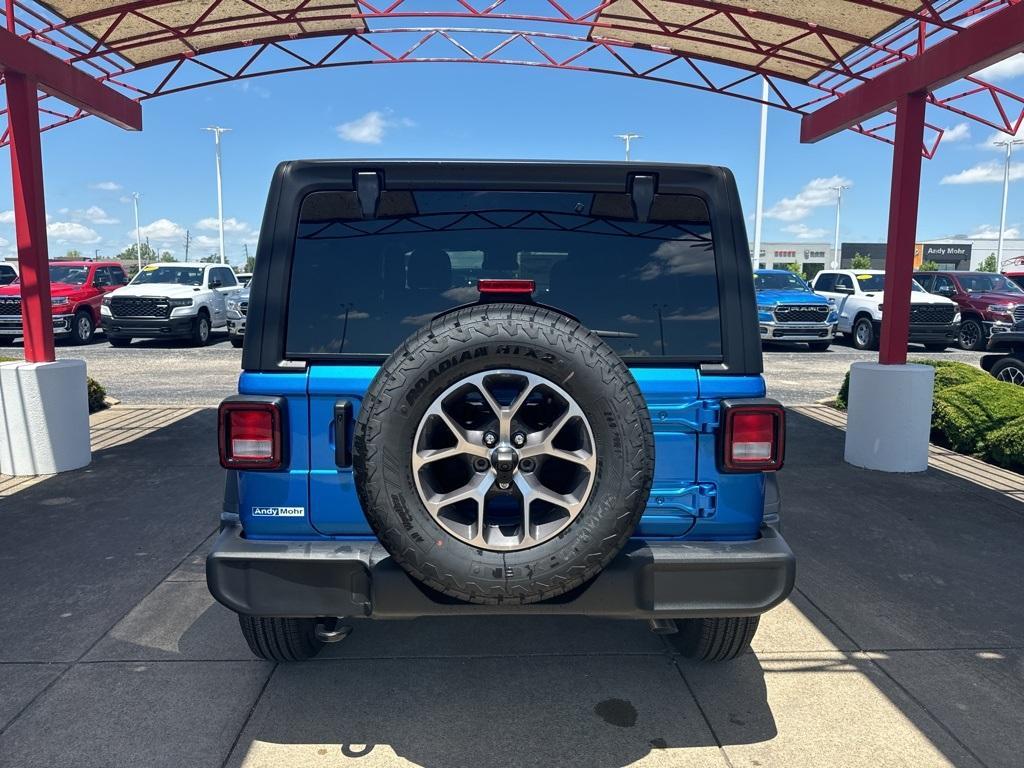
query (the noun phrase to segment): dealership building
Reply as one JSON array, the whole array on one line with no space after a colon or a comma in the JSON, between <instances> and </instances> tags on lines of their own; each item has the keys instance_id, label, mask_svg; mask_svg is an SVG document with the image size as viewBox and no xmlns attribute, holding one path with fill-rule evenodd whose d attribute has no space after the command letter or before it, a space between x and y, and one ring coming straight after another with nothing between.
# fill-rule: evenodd
<instances>
[{"instance_id":1,"label":"dealership building","mask_svg":"<svg viewBox=\"0 0 1024 768\"><path fill-rule=\"evenodd\" d=\"M976 270L988 256L995 255L998 249L997 239L980 238L952 237L923 241L915 245L915 267L927 260L936 263L941 270ZM841 247L841 267L850 269L854 257L859 255L870 259L872 268L881 269L885 267L886 243L843 243ZM1003 270L1024 270L1024 239L1005 239L1003 245Z\"/></svg>"}]
</instances>

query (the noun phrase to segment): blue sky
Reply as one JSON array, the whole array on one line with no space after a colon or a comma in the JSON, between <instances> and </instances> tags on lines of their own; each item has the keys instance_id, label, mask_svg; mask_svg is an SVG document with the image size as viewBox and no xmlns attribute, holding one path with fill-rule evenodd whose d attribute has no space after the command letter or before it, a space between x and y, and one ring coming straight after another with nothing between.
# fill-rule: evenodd
<instances>
[{"instance_id":1,"label":"blue sky","mask_svg":"<svg viewBox=\"0 0 1024 768\"><path fill-rule=\"evenodd\" d=\"M516 67L451 64L414 64L347 68L276 76L207 88L144 103L144 131L130 134L92 118L46 133L43 140L51 256L73 248L110 257L135 240L130 192L141 193L141 229L152 245L183 258L185 229L193 237L193 258L216 252L216 209L213 137L200 129L214 123L234 129L224 137L224 186L229 262L242 262L246 244L253 253L269 179L276 163L285 159L323 157L457 157L574 159L621 159L624 148L612 135L629 130L644 135L634 146L634 160L722 164L735 171L748 217L754 208L759 108L747 102L673 86L611 76ZM771 109L765 200L765 240L831 240L835 212L829 187L840 181L852 187L844 196L842 238L849 241L885 240L891 150L888 145L847 132L812 146L799 144L797 117ZM924 167L918 239L997 231L1003 157L989 145L993 131L938 111L929 118L942 120L954 135ZM9 161L6 151L0 167L0 251L13 250ZM1007 222L1011 237L1024 228L1024 147L1014 169ZM1023 53L993 73L1001 85L1024 92Z\"/></svg>"}]
</instances>

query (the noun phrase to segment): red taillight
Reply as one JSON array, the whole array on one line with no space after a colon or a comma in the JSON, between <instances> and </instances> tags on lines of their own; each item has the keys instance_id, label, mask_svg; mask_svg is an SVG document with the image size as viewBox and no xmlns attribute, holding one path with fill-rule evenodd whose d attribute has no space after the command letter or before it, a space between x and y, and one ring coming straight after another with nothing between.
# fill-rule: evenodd
<instances>
[{"instance_id":1,"label":"red taillight","mask_svg":"<svg viewBox=\"0 0 1024 768\"><path fill-rule=\"evenodd\" d=\"M219 411L219 448L221 466L230 469L257 469L270 470L280 468L283 464L281 409L275 401L265 401L227 400L221 404Z\"/></svg>"},{"instance_id":2,"label":"red taillight","mask_svg":"<svg viewBox=\"0 0 1024 768\"><path fill-rule=\"evenodd\" d=\"M725 408L722 461L724 469L734 471L774 471L782 468L784 449L784 409L777 403L770 404L732 405Z\"/></svg>"},{"instance_id":3,"label":"red taillight","mask_svg":"<svg viewBox=\"0 0 1024 768\"><path fill-rule=\"evenodd\" d=\"M531 279L479 279L477 285L479 293L484 294L506 294L529 295L535 291L535 281Z\"/></svg>"}]
</instances>

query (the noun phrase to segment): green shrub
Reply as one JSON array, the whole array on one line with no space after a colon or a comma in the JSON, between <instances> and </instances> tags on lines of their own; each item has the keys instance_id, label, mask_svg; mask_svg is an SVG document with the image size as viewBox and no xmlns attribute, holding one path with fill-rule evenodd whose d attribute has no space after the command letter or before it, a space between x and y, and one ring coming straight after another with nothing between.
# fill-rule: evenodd
<instances>
[{"instance_id":1,"label":"green shrub","mask_svg":"<svg viewBox=\"0 0 1024 768\"><path fill-rule=\"evenodd\" d=\"M107 406L105 402L106 393L104 387L90 377L87 377L88 409L90 414L105 409ZM16 359L10 358L0 357L0 363L7 362L14 362Z\"/></svg>"},{"instance_id":2,"label":"green shrub","mask_svg":"<svg viewBox=\"0 0 1024 768\"><path fill-rule=\"evenodd\" d=\"M937 393L950 387L991 378L988 374L979 368L960 362L944 360L922 360L915 363L933 366L936 370L935 375L934 392ZM846 410L848 401L849 389L849 372L847 372L835 401L836 407L842 410Z\"/></svg>"},{"instance_id":3,"label":"green shrub","mask_svg":"<svg viewBox=\"0 0 1024 768\"><path fill-rule=\"evenodd\" d=\"M104 387L90 377L87 377L88 407L90 414L105 409L107 406L105 402L106 393Z\"/></svg>"},{"instance_id":4,"label":"green shrub","mask_svg":"<svg viewBox=\"0 0 1024 768\"><path fill-rule=\"evenodd\" d=\"M986 447L990 460L1002 467L1017 471L1024 471L1024 415L1004 426L991 432L986 439Z\"/></svg>"},{"instance_id":5,"label":"green shrub","mask_svg":"<svg viewBox=\"0 0 1024 768\"><path fill-rule=\"evenodd\" d=\"M934 399L932 422L932 439L959 452L971 454L985 455L989 434L1016 419L1024 412L1024 388L985 377L985 379L953 387L937 392Z\"/></svg>"}]
</instances>

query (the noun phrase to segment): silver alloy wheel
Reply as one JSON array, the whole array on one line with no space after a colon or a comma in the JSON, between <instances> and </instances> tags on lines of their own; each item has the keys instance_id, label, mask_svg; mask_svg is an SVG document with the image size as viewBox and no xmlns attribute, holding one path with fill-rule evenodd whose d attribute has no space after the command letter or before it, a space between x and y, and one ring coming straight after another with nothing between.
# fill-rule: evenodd
<instances>
[{"instance_id":1,"label":"silver alloy wheel","mask_svg":"<svg viewBox=\"0 0 1024 768\"><path fill-rule=\"evenodd\" d=\"M1020 386L1024 386L1024 369L1013 365L1008 365L1000 370L995 377L998 380Z\"/></svg>"},{"instance_id":2,"label":"silver alloy wheel","mask_svg":"<svg viewBox=\"0 0 1024 768\"><path fill-rule=\"evenodd\" d=\"M858 344L863 347L867 347L871 341L871 326L869 321L862 320L857 323L855 330L855 336Z\"/></svg>"},{"instance_id":3,"label":"silver alloy wheel","mask_svg":"<svg viewBox=\"0 0 1024 768\"><path fill-rule=\"evenodd\" d=\"M199 323L199 339L204 342L208 339L210 331L209 323L205 317L201 316L198 321Z\"/></svg>"},{"instance_id":4,"label":"silver alloy wheel","mask_svg":"<svg viewBox=\"0 0 1024 768\"><path fill-rule=\"evenodd\" d=\"M593 433L585 414L572 397L554 383L538 375L521 370L499 369L474 374L452 385L433 401L420 421L413 441L412 466L417 491L430 516L448 533L471 546L486 550L515 551L532 547L556 537L580 514L590 495L596 475L597 458Z\"/></svg>"},{"instance_id":5,"label":"silver alloy wheel","mask_svg":"<svg viewBox=\"0 0 1024 768\"><path fill-rule=\"evenodd\" d=\"M76 324L76 328L78 339L83 342L87 342L91 338L92 330L92 322L88 316L84 314L80 314Z\"/></svg>"}]
</instances>

